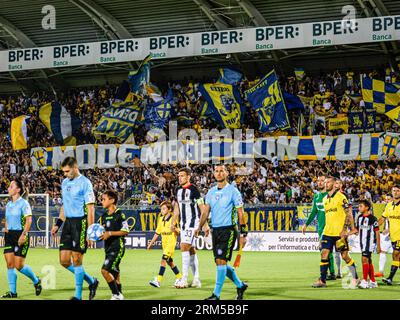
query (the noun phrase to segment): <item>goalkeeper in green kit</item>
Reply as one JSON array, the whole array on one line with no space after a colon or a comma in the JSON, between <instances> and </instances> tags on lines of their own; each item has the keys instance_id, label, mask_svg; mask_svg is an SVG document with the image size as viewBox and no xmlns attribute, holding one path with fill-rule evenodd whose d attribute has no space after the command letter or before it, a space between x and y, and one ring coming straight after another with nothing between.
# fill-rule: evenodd
<instances>
[{"instance_id":1,"label":"goalkeeper in green kit","mask_svg":"<svg viewBox=\"0 0 400 320\"><path fill-rule=\"evenodd\" d=\"M328 194L325 191L325 181L326 177L324 175L320 175L317 180L317 186L320 191L315 193L313 200L311 213L306 222L303 226L302 230L303 234L315 218L317 218L317 231L320 241L322 236L325 225L325 214L323 202L323 198ZM331 251L329 254L329 270L330 274L327 278L327 280L336 280L334 265L334 259Z\"/></svg>"}]
</instances>

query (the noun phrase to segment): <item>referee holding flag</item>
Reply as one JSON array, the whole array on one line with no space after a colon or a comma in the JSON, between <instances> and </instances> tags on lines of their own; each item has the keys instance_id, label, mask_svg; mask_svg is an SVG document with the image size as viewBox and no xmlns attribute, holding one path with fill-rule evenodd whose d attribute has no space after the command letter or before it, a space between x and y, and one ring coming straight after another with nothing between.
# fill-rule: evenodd
<instances>
[{"instance_id":1,"label":"referee holding flag","mask_svg":"<svg viewBox=\"0 0 400 320\"><path fill-rule=\"evenodd\" d=\"M224 165L216 165L214 169L214 176L218 184L210 189L205 198L205 205L201 217L199 226L195 232L196 238L207 220L211 211L211 224L212 232L213 252L217 269L217 274L215 287L213 293L207 300L219 300L226 276L237 286L237 293L236 300L243 300L244 293L248 286L238 278L234 268L226 264L231 260L234 245L237 238L237 224L238 218L240 223L240 238L239 242L242 247L246 245L247 227L244 219L243 202L242 197L237 188L227 182L228 172Z\"/></svg>"}]
</instances>

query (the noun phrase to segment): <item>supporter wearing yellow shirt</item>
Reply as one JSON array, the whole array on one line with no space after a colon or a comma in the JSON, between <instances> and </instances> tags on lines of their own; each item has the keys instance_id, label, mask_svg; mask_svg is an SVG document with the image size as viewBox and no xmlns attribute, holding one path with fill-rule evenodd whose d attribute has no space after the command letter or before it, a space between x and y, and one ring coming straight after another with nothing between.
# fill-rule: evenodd
<instances>
[{"instance_id":1,"label":"supporter wearing yellow shirt","mask_svg":"<svg viewBox=\"0 0 400 320\"><path fill-rule=\"evenodd\" d=\"M378 192L379 188L380 188L380 184L379 180L374 178L372 184L371 188L375 193Z\"/></svg>"},{"instance_id":2,"label":"supporter wearing yellow shirt","mask_svg":"<svg viewBox=\"0 0 400 320\"><path fill-rule=\"evenodd\" d=\"M386 180L382 179L380 185L380 189L381 187L382 192L386 193L389 192L388 182L387 184Z\"/></svg>"},{"instance_id":3,"label":"supporter wearing yellow shirt","mask_svg":"<svg viewBox=\"0 0 400 320\"><path fill-rule=\"evenodd\" d=\"M372 177L370 174L366 173L364 176L365 183L364 181L364 183L367 189L371 189L372 185L373 178Z\"/></svg>"},{"instance_id":4,"label":"supporter wearing yellow shirt","mask_svg":"<svg viewBox=\"0 0 400 320\"><path fill-rule=\"evenodd\" d=\"M182 276L177 267L173 261L174 252L176 247L179 230L179 226L177 221L175 228L176 231L171 231L172 217L172 206L170 202L165 201L160 204L161 209L161 213L158 219L157 224L156 232L153 238L147 248L149 251L161 234L162 240L162 245L163 253L160 265L159 273L157 277L153 280L148 283L152 286L159 288L165 272L166 266L168 264L174 273L176 277L176 282L180 280Z\"/></svg>"},{"instance_id":5,"label":"supporter wearing yellow shirt","mask_svg":"<svg viewBox=\"0 0 400 320\"><path fill-rule=\"evenodd\" d=\"M334 177L328 177L325 181L327 194L322 201L324 205L325 215L325 228L324 228L321 240L321 249L320 278L317 282L313 284L313 288L319 288L326 287L326 281L329 264L328 255L333 251L333 247L335 247L337 251L341 253L342 259L346 262L351 274L353 278L352 285L355 286L358 282L358 277L354 260L349 255L349 247L347 239L348 234L347 229L348 224L350 224L352 232L355 232L354 223L351 207L346 197L339 189L335 188L335 183L337 182ZM341 184L337 183L337 187Z\"/></svg>"}]
</instances>

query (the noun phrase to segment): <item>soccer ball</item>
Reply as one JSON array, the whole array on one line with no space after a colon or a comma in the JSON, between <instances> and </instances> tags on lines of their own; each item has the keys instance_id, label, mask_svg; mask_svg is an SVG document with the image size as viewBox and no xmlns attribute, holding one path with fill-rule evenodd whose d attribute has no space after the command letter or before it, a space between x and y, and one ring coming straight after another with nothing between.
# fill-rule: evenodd
<instances>
[{"instance_id":1,"label":"soccer ball","mask_svg":"<svg viewBox=\"0 0 400 320\"><path fill-rule=\"evenodd\" d=\"M105 228L101 225L97 223L93 223L95 224L90 225L87 231L87 233L89 240L94 241L99 241L99 239L103 234L105 232Z\"/></svg>"}]
</instances>

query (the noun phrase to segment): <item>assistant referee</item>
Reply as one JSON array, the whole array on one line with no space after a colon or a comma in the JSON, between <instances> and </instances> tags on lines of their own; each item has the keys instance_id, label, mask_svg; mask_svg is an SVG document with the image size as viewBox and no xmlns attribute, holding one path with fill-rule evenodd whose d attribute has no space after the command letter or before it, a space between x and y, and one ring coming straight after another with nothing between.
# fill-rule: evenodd
<instances>
[{"instance_id":1,"label":"assistant referee","mask_svg":"<svg viewBox=\"0 0 400 320\"><path fill-rule=\"evenodd\" d=\"M216 165L214 169L214 177L217 181L217 185L210 189L205 198L205 205L201 217L199 226L195 232L196 237L207 220L211 211L211 218L213 249L214 256L217 269L217 274L215 287L213 293L207 300L219 300L221 295L222 288L227 276L237 286L237 293L236 300L243 300L243 295L248 286L238 278L234 268L226 263L231 260L233 248L238 234L237 226L238 218L240 223L240 238L239 242L242 247L246 245L247 227L244 216L242 196L236 187L227 182L228 172L224 165Z\"/></svg>"}]
</instances>

